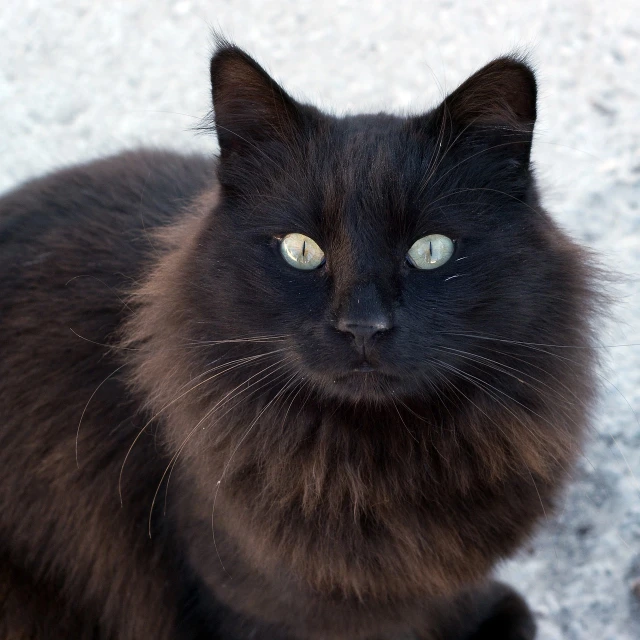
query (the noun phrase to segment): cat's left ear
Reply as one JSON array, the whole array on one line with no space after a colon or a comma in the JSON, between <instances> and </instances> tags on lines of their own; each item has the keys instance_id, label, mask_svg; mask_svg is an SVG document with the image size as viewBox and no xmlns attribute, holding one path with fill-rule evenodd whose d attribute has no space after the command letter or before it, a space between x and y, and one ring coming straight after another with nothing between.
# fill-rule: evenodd
<instances>
[{"instance_id":1,"label":"cat's left ear","mask_svg":"<svg viewBox=\"0 0 640 640\"><path fill-rule=\"evenodd\" d=\"M496 149L500 149L524 166L529 163L536 112L536 102L537 88L534 73L525 61L516 57L503 57L493 61L475 73L445 99L436 111L436 120L438 128L456 140L485 138Z\"/></svg>"},{"instance_id":2,"label":"cat's left ear","mask_svg":"<svg viewBox=\"0 0 640 640\"><path fill-rule=\"evenodd\" d=\"M265 142L278 142L289 144L302 129L302 112L299 105L278 85L256 61L238 47L225 41L220 41L210 65L213 104L216 130L223 160L230 155L253 153L261 148Z\"/></svg>"}]
</instances>

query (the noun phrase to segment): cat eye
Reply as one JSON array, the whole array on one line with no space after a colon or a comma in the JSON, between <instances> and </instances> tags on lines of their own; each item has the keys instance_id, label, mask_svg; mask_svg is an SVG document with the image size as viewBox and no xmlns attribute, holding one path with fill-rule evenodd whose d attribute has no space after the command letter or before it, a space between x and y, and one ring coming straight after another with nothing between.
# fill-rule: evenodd
<instances>
[{"instance_id":1,"label":"cat eye","mask_svg":"<svg viewBox=\"0 0 640 640\"><path fill-rule=\"evenodd\" d=\"M434 269L441 266L447 262L452 255L454 250L454 244L452 240L444 235L436 234L432 234L423 237L419 239L412 245L407 254L406 258L409 264L418 269Z\"/></svg>"},{"instance_id":2,"label":"cat eye","mask_svg":"<svg viewBox=\"0 0 640 640\"><path fill-rule=\"evenodd\" d=\"M310 270L318 268L324 263L325 259L324 253L317 243L312 239L305 235L297 233L291 233L283 237L280 243L280 252L285 261L295 268L305 270Z\"/></svg>"}]
</instances>

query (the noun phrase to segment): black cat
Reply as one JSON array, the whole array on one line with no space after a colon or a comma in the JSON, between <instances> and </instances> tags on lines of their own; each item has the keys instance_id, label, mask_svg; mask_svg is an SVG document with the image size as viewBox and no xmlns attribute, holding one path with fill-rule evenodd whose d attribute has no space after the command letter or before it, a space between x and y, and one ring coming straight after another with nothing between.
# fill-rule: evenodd
<instances>
[{"instance_id":1,"label":"black cat","mask_svg":"<svg viewBox=\"0 0 640 640\"><path fill-rule=\"evenodd\" d=\"M530 158L537 85L528 64L516 57L496 59L476 73L432 111L412 118L384 114L332 117L293 100L244 51L222 41L210 64L216 130L221 150L219 159L150 151L133 152L62 171L24 185L0 200L0 638L232 639L527 640L535 636L535 623L519 595L488 578L496 562L518 549L551 504L579 450L594 393L593 320L598 286L584 252L565 236L539 204Z\"/></svg>"}]
</instances>

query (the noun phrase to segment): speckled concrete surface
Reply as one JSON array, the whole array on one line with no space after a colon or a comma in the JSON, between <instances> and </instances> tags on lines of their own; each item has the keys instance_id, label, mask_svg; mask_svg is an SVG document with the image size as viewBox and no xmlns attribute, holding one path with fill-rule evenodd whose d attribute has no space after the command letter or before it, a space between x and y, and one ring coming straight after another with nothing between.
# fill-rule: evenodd
<instances>
[{"instance_id":1,"label":"speckled concrete surface","mask_svg":"<svg viewBox=\"0 0 640 640\"><path fill-rule=\"evenodd\" d=\"M640 22L638 1L546 0L541 2L363 1L341 2L294 0L108 2L72 0L5 0L0 5L0 191L45 170L144 143L214 151L214 141L189 129L209 110L207 70L211 27L219 28L259 58L294 94L339 112L377 109L416 110L429 105L489 59L517 47L528 49L537 66L540 89L540 113L534 152L549 208L572 234L601 253L603 261L630 276L619 288L621 303L615 311L617 322L602 335L604 345L640 344ZM527 594L538 615L542 640L628 640L640 638L640 600L630 588L640 573L640 346L606 347L605 383L591 441L560 511L548 520L529 548L500 571Z\"/></svg>"}]
</instances>

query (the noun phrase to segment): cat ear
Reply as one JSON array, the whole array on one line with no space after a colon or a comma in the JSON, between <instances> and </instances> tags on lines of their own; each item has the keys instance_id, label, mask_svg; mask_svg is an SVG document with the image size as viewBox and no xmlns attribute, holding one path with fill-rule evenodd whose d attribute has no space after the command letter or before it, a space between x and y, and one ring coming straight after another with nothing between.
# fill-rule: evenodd
<instances>
[{"instance_id":1,"label":"cat ear","mask_svg":"<svg viewBox=\"0 0 640 640\"><path fill-rule=\"evenodd\" d=\"M267 141L275 141L289 143L302 126L302 115L296 102L247 54L239 48L225 41L221 41L211 61L210 68L215 125L223 159L230 154L251 152Z\"/></svg>"},{"instance_id":2,"label":"cat ear","mask_svg":"<svg viewBox=\"0 0 640 640\"><path fill-rule=\"evenodd\" d=\"M452 135L463 141L468 136L489 138L491 143L524 164L529 162L534 124L536 119L536 98L537 90L535 77L531 68L522 60L515 57L503 57L493 61L475 73L445 99L437 110L438 121L443 130L449 129Z\"/></svg>"}]
</instances>

